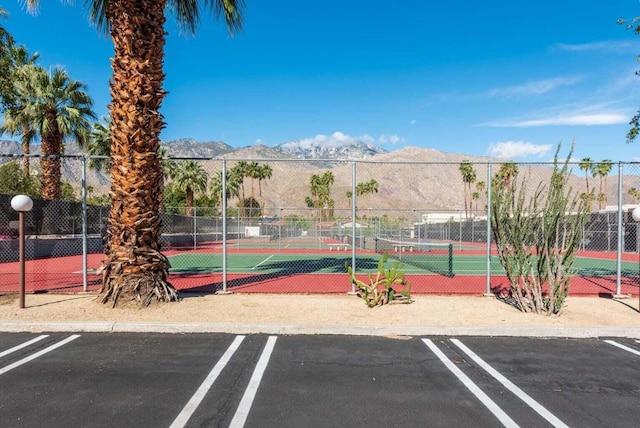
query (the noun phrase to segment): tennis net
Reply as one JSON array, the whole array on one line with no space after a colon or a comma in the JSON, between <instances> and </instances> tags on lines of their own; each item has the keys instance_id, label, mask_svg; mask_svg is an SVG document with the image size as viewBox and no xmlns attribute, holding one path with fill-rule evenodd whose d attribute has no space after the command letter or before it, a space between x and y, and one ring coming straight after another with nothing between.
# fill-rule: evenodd
<instances>
[{"instance_id":1,"label":"tennis net","mask_svg":"<svg viewBox=\"0 0 640 428\"><path fill-rule=\"evenodd\" d=\"M381 254L388 253L389 257L434 273L450 277L453 277L453 245L450 243L439 243L408 241L400 241L383 238L375 238L375 248L376 252Z\"/></svg>"}]
</instances>

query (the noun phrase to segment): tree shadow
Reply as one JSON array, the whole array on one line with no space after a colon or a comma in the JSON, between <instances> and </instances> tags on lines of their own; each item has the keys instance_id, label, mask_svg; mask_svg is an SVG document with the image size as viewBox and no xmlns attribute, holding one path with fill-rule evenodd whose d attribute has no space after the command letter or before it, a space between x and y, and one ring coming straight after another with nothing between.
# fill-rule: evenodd
<instances>
[{"instance_id":1,"label":"tree shadow","mask_svg":"<svg viewBox=\"0 0 640 428\"><path fill-rule=\"evenodd\" d=\"M283 278L292 278L299 275L318 274L328 274L343 273L347 275L345 263L350 264L351 258L322 257L315 259L310 259L268 262L256 267L250 271L242 273L244 276L227 280L227 290L239 289L253 286L257 284L279 280ZM181 291L190 292L217 292L223 290L223 281L216 281L206 284L182 289ZM172 270L172 274L175 273L183 277L187 277L194 274L215 273L211 268L201 268L195 267ZM358 269L368 270L377 268L378 260L371 257L360 257L355 261ZM222 269L214 268L220 273Z\"/></svg>"}]
</instances>

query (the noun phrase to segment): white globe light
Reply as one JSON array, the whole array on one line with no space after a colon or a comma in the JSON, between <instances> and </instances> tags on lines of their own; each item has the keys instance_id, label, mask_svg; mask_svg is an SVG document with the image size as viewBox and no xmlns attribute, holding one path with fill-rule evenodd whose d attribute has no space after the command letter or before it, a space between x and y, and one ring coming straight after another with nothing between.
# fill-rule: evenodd
<instances>
[{"instance_id":1,"label":"white globe light","mask_svg":"<svg viewBox=\"0 0 640 428\"><path fill-rule=\"evenodd\" d=\"M636 207L632 212L631 214L634 221L639 222L640 222L640 207Z\"/></svg>"},{"instance_id":2,"label":"white globe light","mask_svg":"<svg viewBox=\"0 0 640 428\"><path fill-rule=\"evenodd\" d=\"M17 195L12 198L11 202L11 206L15 211L24 212L30 211L33 207L33 200L29 197L25 195Z\"/></svg>"}]
</instances>

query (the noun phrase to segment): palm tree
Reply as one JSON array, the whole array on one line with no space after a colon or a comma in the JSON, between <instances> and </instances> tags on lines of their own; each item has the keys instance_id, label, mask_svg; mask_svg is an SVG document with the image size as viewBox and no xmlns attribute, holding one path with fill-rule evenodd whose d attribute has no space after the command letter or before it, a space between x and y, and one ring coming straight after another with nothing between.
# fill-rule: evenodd
<instances>
[{"instance_id":1,"label":"palm tree","mask_svg":"<svg viewBox=\"0 0 640 428\"><path fill-rule=\"evenodd\" d=\"M367 182L360 182L356 184L356 196L364 196L375 193L378 193L379 187L377 180L373 179ZM348 192L346 196L351 197L351 192Z\"/></svg>"},{"instance_id":2,"label":"palm tree","mask_svg":"<svg viewBox=\"0 0 640 428\"><path fill-rule=\"evenodd\" d=\"M111 206L106 249L107 257L102 266L103 281L102 290L104 303L111 300L116 304L120 294L148 305L154 297L162 301L178 300L177 292L167 279L169 264L167 258L159 250L160 223L159 214L162 206L163 178L161 162L157 155L160 133L165 124L159 109L167 92L162 88L164 79L165 11L171 11L185 32L194 34L199 21L201 6L212 10L217 17L223 16L230 33L241 29L244 0L138 0L87 0L92 21L102 30L109 33L114 44L114 54L111 60L113 74L110 83L112 99L108 109L112 120L111 169ZM31 11L38 7L40 0L25 0Z\"/></svg>"},{"instance_id":3,"label":"palm tree","mask_svg":"<svg viewBox=\"0 0 640 428\"><path fill-rule=\"evenodd\" d=\"M481 195L485 195L486 188L486 184L485 181L479 181L477 182L476 183L476 192L475 191L473 196L472 194L472 199L479 199ZM477 197L474 197L475 193L479 193L478 194ZM476 205L476 214L478 210L477 204ZM485 204L484 210L486 211L486 201Z\"/></svg>"},{"instance_id":4,"label":"palm tree","mask_svg":"<svg viewBox=\"0 0 640 428\"><path fill-rule=\"evenodd\" d=\"M202 164L194 160L187 160L176 164L176 167L171 176L178 189L184 191L186 195L186 216L193 216L194 192L204 192L207 187L208 176L203 167Z\"/></svg>"},{"instance_id":5,"label":"palm tree","mask_svg":"<svg viewBox=\"0 0 640 428\"><path fill-rule=\"evenodd\" d=\"M218 171L220 172L211 179L210 188L210 193L215 204L221 204L222 200L222 171ZM225 202L234 197L238 197L240 189L240 185L239 180L235 179L231 171L227 171L226 183L226 189Z\"/></svg>"},{"instance_id":6,"label":"palm tree","mask_svg":"<svg viewBox=\"0 0 640 428\"><path fill-rule=\"evenodd\" d=\"M4 122L0 127L0 132L6 133L10 135L20 135L22 154L22 168L25 175L30 175L30 163L29 159L30 145L36 136L31 121L23 107L27 100L22 97L17 91L17 87L14 82L27 79L26 73L33 69L24 66L34 64L39 55L30 55L24 46L15 46L11 37L6 44L2 44L0 50L0 96L2 100L2 109L4 113Z\"/></svg>"},{"instance_id":7,"label":"palm tree","mask_svg":"<svg viewBox=\"0 0 640 428\"><path fill-rule=\"evenodd\" d=\"M506 187L510 186L513 180L519 172L518 165L514 162L510 161L508 162L502 163L496 177L500 183Z\"/></svg>"},{"instance_id":8,"label":"palm tree","mask_svg":"<svg viewBox=\"0 0 640 428\"><path fill-rule=\"evenodd\" d=\"M239 210L239 216L245 216L246 214L244 209L245 205L245 195L244 180L246 176L246 173L248 162L244 161L240 161L229 170L230 174L229 179L238 184L238 191L236 194L238 201L237 205Z\"/></svg>"},{"instance_id":9,"label":"palm tree","mask_svg":"<svg viewBox=\"0 0 640 428\"><path fill-rule=\"evenodd\" d=\"M588 157L584 157L586 158L582 158L579 164L580 169L585 171L586 191L587 195L589 192L589 183L588 176L593 164L593 161Z\"/></svg>"},{"instance_id":10,"label":"palm tree","mask_svg":"<svg viewBox=\"0 0 640 428\"><path fill-rule=\"evenodd\" d=\"M322 185L320 176L316 174L313 174L310 179L310 190L311 196L306 196L305 199L307 206L316 208L317 210L320 205L319 197L321 190Z\"/></svg>"},{"instance_id":11,"label":"palm tree","mask_svg":"<svg viewBox=\"0 0 640 428\"><path fill-rule=\"evenodd\" d=\"M89 139L91 126L88 118L95 118L92 108L92 101L86 91L86 85L69 77L65 70L56 66L50 73L40 67L32 65L28 65L24 67L24 79L16 81L15 85L23 103L17 117L30 120L35 133L41 136L41 149L42 197L46 199L61 199L61 164L60 155L62 151L64 141L73 137L81 148Z\"/></svg>"},{"instance_id":12,"label":"palm tree","mask_svg":"<svg viewBox=\"0 0 640 428\"><path fill-rule=\"evenodd\" d=\"M9 35L9 34L4 27L0 25L0 43L5 43L5 41ZM8 17L8 12L0 7L0 18L3 19L7 17Z\"/></svg>"},{"instance_id":13,"label":"palm tree","mask_svg":"<svg viewBox=\"0 0 640 428\"><path fill-rule=\"evenodd\" d=\"M470 208L471 202L470 198L471 188L471 184L476 181L476 173L472 165L468 160L464 160L459 166L459 170L462 176L463 183L464 197L465 218L468 219L471 207Z\"/></svg>"},{"instance_id":14,"label":"palm tree","mask_svg":"<svg viewBox=\"0 0 640 428\"><path fill-rule=\"evenodd\" d=\"M90 158L88 164L89 168L98 171L106 170L109 163L104 157L110 157L111 141L111 119L107 116L103 116L100 121L93 122L93 128L90 134L90 139L86 149L88 154L94 156L100 156L100 158Z\"/></svg>"},{"instance_id":15,"label":"palm tree","mask_svg":"<svg viewBox=\"0 0 640 428\"><path fill-rule=\"evenodd\" d=\"M636 203L639 198L640 200L640 191L635 187L631 187L628 191L629 196L631 196L633 200L634 203Z\"/></svg>"},{"instance_id":16,"label":"palm tree","mask_svg":"<svg viewBox=\"0 0 640 428\"><path fill-rule=\"evenodd\" d=\"M12 84L11 76L13 68L13 64L11 60L10 52L11 48L14 44L14 39L4 27L5 26L0 25L0 96L2 99L2 103L5 104L5 96L11 93L13 85ZM0 7L0 20L8 17L8 12Z\"/></svg>"},{"instance_id":17,"label":"palm tree","mask_svg":"<svg viewBox=\"0 0 640 428\"><path fill-rule=\"evenodd\" d=\"M260 172L260 166L257 162L254 161L246 163L245 175L251 179L250 208L253 209L254 205L255 197L254 188L255 180L258 179ZM251 210L249 214L253 218L253 213Z\"/></svg>"},{"instance_id":18,"label":"palm tree","mask_svg":"<svg viewBox=\"0 0 640 428\"><path fill-rule=\"evenodd\" d=\"M262 164L259 168L258 178L259 192L260 197L262 197L262 181L266 180L271 179L273 172L272 167L268 164ZM264 198L263 203L263 214L266 207L266 198Z\"/></svg>"},{"instance_id":19,"label":"palm tree","mask_svg":"<svg viewBox=\"0 0 640 428\"><path fill-rule=\"evenodd\" d=\"M330 199L330 186L335 182L335 177L331 171L326 171L322 176L315 174L312 175L310 181L311 188L310 189L311 196L305 196L305 202L308 207L316 208L318 217L321 219L323 218L323 209L325 208L329 209L334 205L334 201Z\"/></svg>"},{"instance_id":20,"label":"palm tree","mask_svg":"<svg viewBox=\"0 0 640 428\"><path fill-rule=\"evenodd\" d=\"M334 201L330 199L330 187L335 181L335 177L331 171L326 171L320 179L319 205L321 217L322 220L323 212L324 208L331 209L334 203ZM329 213L325 213L325 215L329 216Z\"/></svg>"},{"instance_id":21,"label":"palm tree","mask_svg":"<svg viewBox=\"0 0 640 428\"><path fill-rule=\"evenodd\" d=\"M611 160L606 159L602 161L595 164L592 168L592 174L593 178L598 177L599 183L599 193L597 197L599 203L597 208L602 209L605 207L607 199L606 193L607 183L607 179L608 175L612 168L613 164Z\"/></svg>"}]
</instances>

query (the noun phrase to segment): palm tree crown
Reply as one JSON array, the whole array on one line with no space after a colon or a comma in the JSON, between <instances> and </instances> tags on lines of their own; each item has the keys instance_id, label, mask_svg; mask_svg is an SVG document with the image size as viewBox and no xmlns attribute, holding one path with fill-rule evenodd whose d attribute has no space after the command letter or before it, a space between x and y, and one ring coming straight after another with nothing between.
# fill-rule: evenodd
<instances>
[{"instance_id":1,"label":"palm tree crown","mask_svg":"<svg viewBox=\"0 0 640 428\"><path fill-rule=\"evenodd\" d=\"M4 121L0 128L0 132L6 133L10 135L20 135L23 158L22 165L24 175L30 175L30 165L29 161L30 145L35 137L35 133L30 119L23 107L27 101L27 94L20 94L14 82L25 80L30 69L24 66L34 64L39 55L30 55L24 46L16 46L10 37L6 44L1 44L0 53L0 97L2 101L2 110L4 114Z\"/></svg>"},{"instance_id":2,"label":"palm tree crown","mask_svg":"<svg viewBox=\"0 0 640 428\"><path fill-rule=\"evenodd\" d=\"M110 157L111 131L111 119L107 116L103 116L99 122L93 122L93 128L90 134L90 140L87 146L87 154L101 157L91 158L88 163L89 168L98 171L107 170L108 160L103 157Z\"/></svg>"},{"instance_id":3,"label":"palm tree crown","mask_svg":"<svg viewBox=\"0 0 640 428\"><path fill-rule=\"evenodd\" d=\"M42 162L42 197L49 199L59 199L61 195L60 178L60 156L64 140L74 139L81 148L89 139L91 124L90 118L96 118L92 108L92 101L86 90L86 86L81 82L71 79L64 69L57 67L48 72L41 67L27 64L24 68L23 79L16 82L16 89L19 94L22 103L19 108L9 110L14 117L16 124L30 123L34 132L41 137Z\"/></svg>"},{"instance_id":4,"label":"palm tree crown","mask_svg":"<svg viewBox=\"0 0 640 428\"><path fill-rule=\"evenodd\" d=\"M186 196L186 216L193 216L194 194L196 192L204 192L207 187L208 176L203 167L202 164L194 160L187 160L185 161L176 163L176 167L172 174L172 178L179 189L185 192Z\"/></svg>"}]
</instances>

